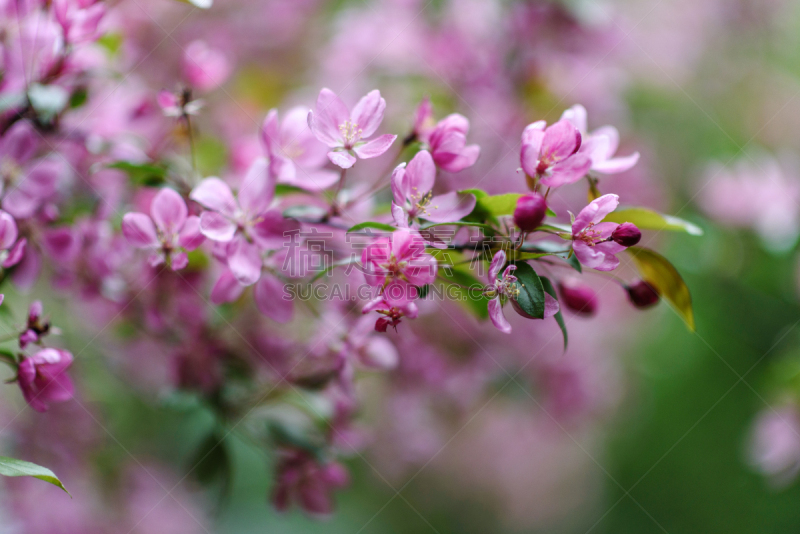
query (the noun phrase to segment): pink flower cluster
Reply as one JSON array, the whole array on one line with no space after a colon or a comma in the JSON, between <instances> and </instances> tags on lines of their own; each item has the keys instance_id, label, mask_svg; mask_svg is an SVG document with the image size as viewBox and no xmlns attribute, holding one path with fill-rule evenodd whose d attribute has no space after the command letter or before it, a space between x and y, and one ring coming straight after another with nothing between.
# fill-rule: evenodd
<instances>
[{"instance_id":1,"label":"pink flower cluster","mask_svg":"<svg viewBox=\"0 0 800 534\"><path fill-rule=\"evenodd\" d=\"M427 422L426 406L446 404L442 412L459 414L492 383L491 363L478 347L502 344L504 354L526 354L546 336L567 340L564 310L588 317L602 309L602 296L588 280L625 266L623 253L641 242L641 229L620 214L620 195L598 191L613 186L598 175L623 173L638 163L638 153L617 157L620 135L611 125L588 131L585 107L574 105L555 124L516 122L531 111L509 89L520 72L501 74L498 64L514 50L497 46L480 55L461 24L480 26L490 20L461 21L441 31L413 26L446 80L470 89L464 105L434 98L437 108L457 110L436 120L432 99L397 90L383 78L362 77L356 95L338 77L350 61L330 61L340 69L310 69L324 75L312 94L286 83L268 94L243 96L237 66L247 64L262 43L197 26L173 56L148 59L138 47L115 44L118 36L141 46L148 26L130 8L91 0L6 3L0 25L3 73L0 88L0 279L23 291L50 286L87 331L106 346L103 363L149 402L175 392L188 393L220 423L256 419L243 429L277 453L271 501L281 512L295 505L318 517L334 511L333 493L349 483L343 458L381 437L362 428L360 377L369 372L391 372L385 409L399 414L385 424ZM0 351L29 406L40 412L80 395L67 372L82 354L44 344L59 331L44 317L41 302L33 301L26 320L11 333L14 351ZM535 373L560 414L589 410L588 373L571 358L568 364L539 363ZM410 464L437 443L435 430L401 432L395 441ZM638 308L653 305L660 297L658 286L638 277L627 285L611 274ZM384 37L375 31L345 39L348 57L356 58ZM275 17L289 23L315 2L284 2ZM520 174L503 157L521 133ZM514 138L497 143L498 131L510 131ZM278 40L279 24L264 36ZM390 77L400 63L382 66ZM522 40L509 23L509 39ZM125 72L141 60L141 72ZM252 24L243 14L236 24Z\"/></svg>"}]
</instances>

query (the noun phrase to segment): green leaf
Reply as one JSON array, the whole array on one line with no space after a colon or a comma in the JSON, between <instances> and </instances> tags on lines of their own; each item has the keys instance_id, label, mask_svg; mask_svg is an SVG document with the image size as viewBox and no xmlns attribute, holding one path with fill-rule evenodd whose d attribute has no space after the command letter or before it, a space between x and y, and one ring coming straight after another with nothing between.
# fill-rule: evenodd
<instances>
[{"instance_id":1,"label":"green leaf","mask_svg":"<svg viewBox=\"0 0 800 534\"><path fill-rule=\"evenodd\" d=\"M568 344L568 334L562 311L560 310L554 317L562 332L564 345L564 351L566 351ZM557 292L548 278L544 277L540 277L544 290L554 298L558 300Z\"/></svg>"},{"instance_id":2,"label":"green leaf","mask_svg":"<svg viewBox=\"0 0 800 534\"><path fill-rule=\"evenodd\" d=\"M348 233L354 232L365 229L374 229L383 231L388 232L394 232L397 228L388 224L376 222L369 221L357 224L348 229L347 232Z\"/></svg>"},{"instance_id":3,"label":"green leaf","mask_svg":"<svg viewBox=\"0 0 800 534\"><path fill-rule=\"evenodd\" d=\"M478 189L466 189L458 192L462 194L473 194L476 198L476 205L472 212L464 219L470 221L476 221L480 222L489 221L496 222L496 218L500 216L512 215L516 207L517 200L524 195L517 193L510 193L498 195L488 195L485 191Z\"/></svg>"},{"instance_id":4,"label":"green leaf","mask_svg":"<svg viewBox=\"0 0 800 534\"><path fill-rule=\"evenodd\" d=\"M447 226L470 227L478 227L483 229L494 234L496 233L495 229L491 226L487 224L477 222L461 221L456 222L432 223L420 226L419 230L424 230L435 227L440 226Z\"/></svg>"},{"instance_id":5,"label":"green leaf","mask_svg":"<svg viewBox=\"0 0 800 534\"><path fill-rule=\"evenodd\" d=\"M576 255L573 253L567 257L566 261L571 267L577 271L577 272L582 273L582 267Z\"/></svg>"},{"instance_id":6,"label":"green leaf","mask_svg":"<svg viewBox=\"0 0 800 534\"><path fill-rule=\"evenodd\" d=\"M692 301L689 289L675 267L665 258L659 254L649 249L641 247L628 247L628 251L631 255L643 280L649 284L664 298L669 302L691 331L695 332L695 324L692 305Z\"/></svg>"},{"instance_id":7,"label":"green leaf","mask_svg":"<svg viewBox=\"0 0 800 534\"><path fill-rule=\"evenodd\" d=\"M609 214L605 217L604 222L611 222L620 223L629 222L634 224L641 229L655 230L682 231L694 236L699 236L703 234L703 230L695 224L673 216L662 214L647 208L639 207L628 207L626 208L620 208Z\"/></svg>"},{"instance_id":8,"label":"green leaf","mask_svg":"<svg viewBox=\"0 0 800 534\"><path fill-rule=\"evenodd\" d=\"M230 482L231 466L231 460L225 442L225 436L216 431L211 431L199 446L192 458L189 465L198 481L204 484L209 484L219 479L226 488Z\"/></svg>"},{"instance_id":9,"label":"green leaf","mask_svg":"<svg viewBox=\"0 0 800 534\"><path fill-rule=\"evenodd\" d=\"M108 165L109 168L121 170L127 173L134 185L149 186L157 186L164 183L167 175L167 168L159 165L141 163L134 163L126 161L118 161Z\"/></svg>"},{"instance_id":10,"label":"green leaf","mask_svg":"<svg viewBox=\"0 0 800 534\"><path fill-rule=\"evenodd\" d=\"M441 281L447 286L448 292L448 296L452 297L463 305L472 313L480 319L488 319L488 303L489 299L483 295L482 290L485 286L484 284L468 271L462 268L455 267L447 269L440 269L438 275Z\"/></svg>"},{"instance_id":11,"label":"green leaf","mask_svg":"<svg viewBox=\"0 0 800 534\"><path fill-rule=\"evenodd\" d=\"M60 488L71 496L66 488L54 473L50 470L44 467L25 461L7 457L0 457L0 475L13 477L24 476L30 476L52 484Z\"/></svg>"},{"instance_id":12,"label":"green leaf","mask_svg":"<svg viewBox=\"0 0 800 534\"><path fill-rule=\"evenodd\" d=\"M299 193L308 193L304 189L286 184L276 184L275 189L275 196L283 196L288 194Z\"/></svg>"},{"instance_id":13,"label":"green leaf","mask_svg":"<svg viewBox=\"0 0 800 534\"><path fill-rule=\"evenodd\" d=\"M553 211L550 207L547 207L546 210L546 215L550 217L557 217L557 213Z\"/></svg>"},{"instance_id":14,"label":"green leaf","mask_svg":"<svg viewBox=\"0 0 800 534\"><path fill-rule=\"evenodd\" d=\"M530 265L526 261L512 262L517 268L513 275L517 277L520 288L520 292L518 296L515 300L524 312L533 318L544 319L545 298L545 294L541 279Z\"/></svg>"}]
</instances>

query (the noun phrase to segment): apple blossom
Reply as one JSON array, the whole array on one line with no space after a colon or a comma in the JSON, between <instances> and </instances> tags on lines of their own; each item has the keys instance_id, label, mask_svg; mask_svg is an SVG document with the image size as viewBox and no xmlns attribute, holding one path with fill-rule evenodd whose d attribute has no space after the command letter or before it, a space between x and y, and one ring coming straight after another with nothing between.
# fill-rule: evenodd
<instances>
[{"instance_id":1,"label":"apple blossom","mask_svg":"<svg viewBox=\"0 0 800 534\"><path fill-rule=\"evenodd\" d=\"M379 156L386 152L397 137L396 135L386 134L370 141L365 141L375 133L383 119L386 103L378 90L371 91L358 102L351 112L338 96L331 89L323 88L318 97L315 111L308 112L308 125L317 139L332 149L327 154L330 161L343 169L351 168L358 158L367 159Z\"/></svg>"}]
</instances>

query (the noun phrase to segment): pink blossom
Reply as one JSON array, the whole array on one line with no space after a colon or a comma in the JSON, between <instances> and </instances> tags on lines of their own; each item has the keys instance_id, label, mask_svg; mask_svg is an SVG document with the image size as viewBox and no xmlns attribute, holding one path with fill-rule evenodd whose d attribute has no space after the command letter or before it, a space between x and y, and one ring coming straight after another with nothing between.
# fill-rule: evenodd
<instances>
[{"instance_id":1,"label":"pink blossom","mask_svg":"<svg viewBox=\"0 0 800 534\"><path fill-rule=\"evenodd\" d=\"M272 495L272 503L278 511L287 511L293 501L297 502L302 509L311 514L318 515L327 515L333 512L333 501L331 495L333 490L346 486L349 481L349 476L346 470L341 464L334 462L321 464L308 453L300 450L285 451L277 467L276 483Z\"/></svg>"},{"instance_id":2,"label":"pink blossom","mask_svg":"<svg viewBox=\"0 0 800 534\"><path fill-rule=\"evenodd\" d=\"M26 328L19 336L19 341L20 347L24 349L29 343L36 343L51 330L49 321L42 318L43 308L41 301L38 300L31 303L28 316Z\"/></svg>"},{"instance_id":3,"label":"pink blossom","mask_svg":"<svg viewBox=\"0 0 800 534\"><path fill-rule=\"evenodd\" d=\"M405 299L412 299L415 294L411 296L409 286L423 286L432 282L436 277L438 265L435 258L425 252L425 242L417 231L405 228L401 228L392 233L391 237L379 237L363 250L361 261L363 270L367 283L374 287L388 287L393 281L408 289L409 293L405 295Z\"/></svg>"},{"instance_id":4,"label":"pink blossom","mask_svg":"<svg viewBox=\"0 0 800 534\"><path fill-rule=\"evenodd\" d=\"M77 44L95 40L99 37L98 26L105 13L105 6L103 2L77 2L73 0L54 0L53 5L57 21L62 26L66 43Z\"/></svg>"},{"instance_id":5,"label":"pink blossom","mask_svg":"<svg viewBox=\"0 0 800 534\"><path fill-rule=\"evenodd\" d=\"M190 91L186 90L177 93L165 90L160 90L157 96L157 102L164 115L168 117L183 117L197 115L206 103L202 99L192 99Z\"/></svg>"},{"instance_id":6,"label":"pink blossom","mask_svg":"<svg viewBox=\"0 0 800 534\"><path fill-rule=\"evenodd\" d=\"M510 334L512 330L511 326L506 319L502 310L502 297L515 298L519 295L520 289L517 283L517 279L512 273L518 268L512 264L507 266L501 277L499 276L502 268L506 262L506 255L503 250L499 250L494 256L490 265L488 275L489 285L487 294L491 299L488 304L489 316L494 326L503 333Z\"/></svg>"},{"instance_id":7,"label":"pink blossom","mask_svg":"<svg viewBox=\"0 0 800 534\"><path fill-rule=\"evenodd\" d=\"M18 219L32 217L45 200L55 193L58 180L64 173L64 164L55 158L47 158L31 161L40 144L38 135L28 121L18 121L0 140L0 190L3 194L2 208Z\"/></svg>"},{"instance_id":8,"label":"pink blossom","mask_svg":"<svg viewBox=\"0 0 800 534\"><path fill-rule=\"evenodd\" d=\"M788 404L777 409L767 408L759 414L753 427L749 454L751 463L760 471L771 478L777 485L786 485L794 480L800 471L800 416L795 405Z\"/></svg>"},{"instance_id":9,"label":"pink blossom","mask_svg":"<svg viewBox=\"0 0 800 534\"><path fill-rule=\"evenodd\" d=\"M611 222L601 222L607 215L615 210L619 203L617 194L606 194L596 199L582 209L572 224L573 250L581 264L587 267L602 271L612 271L620 264L616 254L627 248L613 241L611 235L619 225Z\"/></svg>"},{"instance_id":10,"label":"pink blossom","mask_svg":"<svg viewBox=\"0 0 800 534\"><path fill-rule=\"evenodd\" d=\"M362 309L362 313L368 313L372 311L376 311L383 316L378 318L375 324L375 330L379 332L385 332L389 326L396 328L401 321L401 317L407 317L413 319L417 317L418 313L418 309L413 300L416 296L416 288L409 288L402 284L395 282L389 284L383 289L382 294L369 302Z\"/></svg>"},{"instance_id":11,"label":"pink blossom","mask_svg":"<svg viewBox=\"0 0 800 534\"><path fill-rule=\"evenodd\" d=\"M288 111L282 122L279 123L277 109L270 110L261 128L261 138L269 160L269 171L279 183L283 183L314 191L326 189L338 181L339 177L338 173L320 168L328 161L326 155L328 151L326 146L320 143L308 127L308 112L302 107L295 107Z\"/></svg>"},{"instance_id":12,"label":"pink blossom","mask_svg":"<svg viewBox=\"0 0 800 534\"><path fill-rule=\"evenodd\" d=\"M396 135L386 134L369 141L364 141L373 135L382 122L386 105L378 90L371 91L358 102L351 112L338 96L331 90L323 88L318 97L315 111L308 111L308 125L316 138L332 149L327 154L331 162L344 169L351 168L358 158L367 159L379 156L386 152L397 137Z\"/></svg>"},{"instance_id":13,"label":"pink blossom","mask_svg":"<svg viewBox=\"0 0 800 534\"><path fill-rule=\"evenodd\" d=\"M72 398L74 393L73 384L66 371L74 361L71 353L65 350L53 348L44 348L32 356L24 358L19 365L18 372L18 381L24 397L30 406L37 411L42 412L46 411L50 403L64 402Z\"/></svg>"},{"instance_id":14,"label":"pink blossom","mask_svg":"<svg viewBox=\"0 0 800 534\"><path fill-rule=\"evenodd\" d=\"M195 250L203 241L203 236L200 230L200 218L196 216L188 216L188 209L182 197L172 189L164 188L152 199L149 216L143 213L133 212L124 215L122 225L122 231L129 243L135 247L152 251L148 262L154 267L165 262L174 270L183 269L188 263L187 251Z\"/></svg>"},{"instance_id":15,"label":"pink blossom","mask_svg":"<svg viewBox=\"0 0 800 534\"><path fill-rule=\"evenodd\" d=\"M577 104L562 113L561 119L570 121L579 131L584 138L578 153L587 155L591 160L591 170L604 174L615 174L630 170L638 161L640 157L638 151L626 157L613 157L619 145L619 132L614 126L603 126L590 133L588 132L587 111L581 104Z\"/></svg>"},{"instance_id":16,"label":"pink blossom","mask_svg":"<svg viewBox=\"0 0 800 534\"><path fill-rule=\"evenodd\" d=\"M184 77L191 86L201 91L207 91L215 89L226 81L232 72L232 66L224 54L220 51L210 47L202 40L195 40L188 44L184 51L181 64Z\"/></svg>"},{"instance_id":17,"label":"pink blossom","mask_svg":"<svg viewBox=\"0 0 800 534\"><path fill-rule=\"evenodd\" d=\"M437 166L445 171L455 173L474 165L480 154L480 147L476 145L466 145L466 139L469 129L469 120L462 115L454 113L434 124L430 102L426 97L416 111L414 125L414 132L419 140L423 142L429 149Z\"/></svg>"},{"instance_id":18,"label":"pink blossom","mask_svg":"<svg viewBox=\"0 0 800 534\"><path fill-rule=\"evenodd\" d=\"M502 332L508 334L513 330L505 317L502 308L505 299L510 299L512 306L516 312L524 317L533 319L534 317L527 314L517 302L521 289L517 277L513 275L517 268L515 264L509 264L500 277L500 272L506 261L506 254L502 249L495 253L489 268L488 277L489 285L484 288L484 294L490 298L488 305L489 316L494 326ZM558 301L547 293L545 293L544 311L543 318L553 317L559 310Z\"/></svg>"},{"instance_id":19,"label":"pink blossom","mask_svg":"<svg viewBox=\"0 0 800 534\"><path fill-rule=\"evenodd\" d=\"M18 239L18 231L16 223L12 216L4 211L0 210L0 266L7 268L16 265L22 260L25 253L27 241L25 238Z\"/></svg>"},{"instance_id":20,"label":"pink blossom","mask_svg":"<svg viewBox=\"0 0 800 534\"><path fill-rule=\"evenodd\" d=\"M572 183L585 176L591 165L591 161L588 156L579 152L582 139L581 134L575 126L567 120L563 119L546 128L546 121L538 121L527 126L522 135L521 162L522 168L527 176L534 177L547 187L556 187Z\"/></svg>"},{"instance_id":21,"label":"pink blossom","mask_svg":"<svg viewBox=\"0 0 800 534\"><path fill-rule=\"evenodd\" d=\"M441 195L433 196L432 191L436 175L436 167L430 152L423 150L416 154L408 164L402 163L394 170L391 180L394 205L402 207L412 221L419 218L438 223L457 221L473 211L476 201L474 195L468 194L460 194L455 191Z\"/></svg>"}]
</instances>

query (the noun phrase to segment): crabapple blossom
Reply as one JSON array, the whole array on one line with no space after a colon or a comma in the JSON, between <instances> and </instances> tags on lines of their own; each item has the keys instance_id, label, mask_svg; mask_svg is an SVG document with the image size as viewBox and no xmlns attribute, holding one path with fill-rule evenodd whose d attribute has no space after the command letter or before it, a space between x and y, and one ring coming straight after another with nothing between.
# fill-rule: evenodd
<instances>
[{"instance_id":1,"label":"crabapple blossom","mask_svg":"<svg viewBox=\"0 0 800 534\"><path fill-rule=\"evenodd\" d=\"M397 135L385 134L370 141L366 141L375 133L383 119L386 103L378 90L373 90L359 100L351 112L341 99L331 89L323 88L319 94L315 110L308 112L308 126L317 139L332 149L327 154L331 162L343 169L351 168L358 158L368 159L380 156L388 150L397 137Z\"/></svg>"},{"instance_id":2,"label":"crabapple blossom","mask_svg":"<svg viewBox=\"0 0 800 534\"><path fill-rule=\"evenodd\" d=\"M41 338L51 331L51 326L49 321L42 319L43 307L41 301L36 300L31 304L28 315L26 329L19 335L19 344L23 350L28 344L39 342Z\"/></svg>"},{"instance_id":3,"label":"crabapple blossom","mask_svg":"<svg viewBox=\"0 0 800 534\"><path fill-rule=\"evenodd\" d=\"M410 292L416 290L412 286L423 286L432 282L436 277L438 265L436 259L431 255L425 252L425 242L418 231L405 228L400 228L387 237L380 237L375 240L362 251L361 261L364 275L368 284L374 287L385 288L394 283ZM414 298L409 292L405 298Z\"/></svg>"},{"instance_id":4,"label":"crabapple blossom","mask_svg":"<svg viewBox=\"0 0 800 534\"><path fill-rule=\"evenodd\" d=\"M194 215L189 216L186 204L182 197L172 189L164 188L152 199L149 216L138 212L128 213L123 217L122 230L125 237L132 246L151 251L148 261L152 267L165 263L174 270L180 270L188 265L187 251L192 251L200 245L204 239L200 226L200 218Z\"/></svg>"},{"instance_id":5,"label":"crabapple blossom","mask_svg":"<svg viewBox=\"0 0 800 534\"><path fill-rule=\"evenodd\" d=\"M473 211L476 201L474 195L468 194L463 194L453 191L440 195L434 196L432 191L436 175L436 167L430 152L423 149L415 155L408 164L402 163L394 170L391 179L393 198L393 204L402 207L405 213L401 218L405 221L408 217L413 221L421 218L435 223L454 222L459 220Z\"/></svg>"},{"instance_id":6,"label":"crabapple blossom","mask_svg":"<svg viewBox=\"0 0 800 534\"><path fill-rule=\"evenodd\" d=\"M223 84L231 74L232 68L226 56L220 51L211 47L205 42L201 40L195 40L187 45L182 58L182 71L188 83L193 87L201 91L209 91Z\"/></svg>"},{"instance_id":7,"label":"crabapple blossom","mask_svg":"<svg viewBox=\"0 0 800 534\"><path fill-rule=\"evenodd\" d=\"M10 214L4 211L0 210L0 266L7 268L19 264L25 254L27 241L26 238L18 239L18 231L16 222Z\"/></svg>"},{"instance_id":8,"label":"crabapple blossom","mask_svg":"<svg viewBox=\"0 0 800 534\"><path fill-rule=\"evenodd\" d=\"M619 157L613 157L619 145L619 132L614 126L603 126L592 132L588 133L587 111L582 105L577 104L563 112L561 119L571 122L576 127L583 137L579 152L589 157L591 161L591 170L604 174L616 174L629 170L639 161L639 153L635 152L629 156Z\"/></svg>"},{"instance_id":9,"label":"crabapple blossom","mask_svg":"<svg viewBox=\"0 0 800 534\"><path fill-rule=\"evenodd\" d=\"M508 265L500 277L500 272L506 262L506 255L504 251L500 250L494 255L489 268L488 275L489 285L484 293L490 298L488 305L489 316L493 324L497 329L506 334L510 334L512 330L511 326L506 319L502 310L502 297L513 299L519 296L520 290L517 280L513 273L517 268L515 264Z\"/></svg>"},{"instance_id":10,"label":"crabapple blossom","mask_svg":"<svg viewBox=\"0 0 800 534\"><path fill-rule=\"evenodd\" d=\"M265 119L261 129L261 140L269 161L269 171L277 182L295 186L312 191L316 191L328 188L337 182L340 176L336 173L322 168L327 161L326 155L328 151L325 145L319 142L308 126L306 107L295 107L288 111L282 121L278 121L278 111L274 109L270 110Z\"/></svg>"},{"instance_id":11,"label":"crabapple blossom","mask_svg":"<svg viewBox=\"0 0 800 534\"><path fill-rule=\"evenodd\" d=\"M452 173L459 172L475 164L480 154L480 147L476 144L466 146L466 137L469 131L469 120L462 115L455 113L448 116L434 124L430 100L426 97L418 108L415 116L414 131L418 140L428 147L436 165L443 170Z\"/></svg>"},{"instance_id":12,"label":"crabapple blossom","mask_svg":"<svg viewBox=\"0 0 800 534\"><path fill-rule=\"evenodd\" d=\"M557 187L572 183L586 175L592 163L588 156L579 152L582 141L582 136L578 129L568 120L563 119L548 127L545 121L537 121L527 126L522 134L521 165L527 176L533 178L543 185L549 187Z\"/></svg>"},{"instance_id":13,"label":"crabapple blossom","mask_svg":"<svg viewBox=\"0 0 800 534\"><path fill-rule=\"evenodd\" d=\"M620 264L616 254L622 251L627 247L612 240L611 235L619 225L611 222L601 222L608 214L615 210L619 203L617 194L606 194L596 199L583 208L572 223L573 250L581 264L587 267L602 271L612 271Z\"/></svg>"},{"instance_id":14,"label":"crabapple blossom","mask_svg":"<svg viewBox=\"0 0 800 534\"><path fill-rule=\"evenodd\" d=\"M762 411L758 416L751 432L751 440L749 452L749 460L754 467L769 477L778 485L786 485L792 482L800 471L800 419L796 406L792 403L774 409L770 408Z\"/></svg>"},{"instance_id":15,"label":"crabapple blossom","mask_svg":"<svg viewBox=\"0 0 800 534\"><path fill-rule=\"evenodd\" d=\"M407 317L413 319L417 317L418 313L417 305L413 302L413 298L416 297L416 290L405 286L397 282L392 282L383 288L382 294L367 303L362 309L362 313L367 313L375 311L384 316L377 319L375 326L375 330L379 332L386 332L388 326L395 328L401 321L401 317Z\"/></svg>"},{"instance_id":16,"label":"crabapple blossom","mask_svg":"<svg viewBox=\"0 0 800 534\"><path fill-rule=\"evenodd\" d=\"M206 103L200 99L192 99L191 91L188 88L179 92L172 92L165 90L159 91L157 98L157 102L163 113L166 117L185 118L191 116L197 115Z\"/></svg>"},{"instance_id":17,"label":"crabapple blossom","mask_svg":"<svg viewBox=\"0 0 800 534\"><path fill-rule=\"evenodd\" d=\"M74 388L67 371L73 362L73 357L71 353L65 350L53 348L45 348L28 357L24 357L19 364L17 377L19 385L25 399L34 410L41 412L45 412L50 404L70 400L74 393Z\"/></svg>"},{"instance_id":18,"label":"crabapple blossom","mask_svg":"<svg viewBox=\"0 0 800 534\"><path fill-rule=\"evenodd\" d=\"M334 510L331 495L332 490L346 486L350 480L346 469L341 464L334 462L321 464L305 451L295 449L285 451L277 468L276 485L272 495L272 503L278 511L286 511L294 501L307 512L316 515L328 515Z\"/></svg>"}]
</instances>

